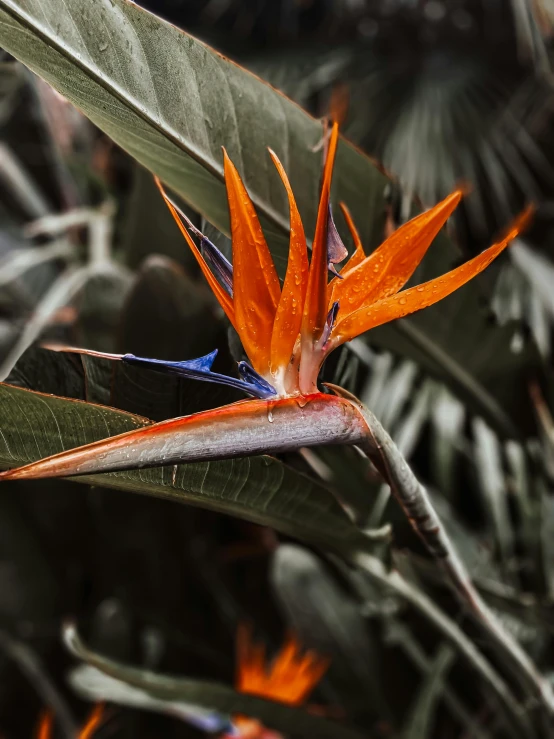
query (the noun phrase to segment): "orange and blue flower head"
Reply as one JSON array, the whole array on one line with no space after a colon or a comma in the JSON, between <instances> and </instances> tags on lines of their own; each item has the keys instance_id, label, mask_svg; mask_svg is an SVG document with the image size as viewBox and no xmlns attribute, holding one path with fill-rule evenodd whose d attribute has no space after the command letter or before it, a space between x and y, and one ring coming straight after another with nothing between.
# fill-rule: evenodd
<instances>
[{"instance_id":1,"label":"orange and blue flower head","mask_svg":"<svg viewBox=\"0 0 554 739\"><path fill-rule=\"evenodd\" d=\"M324 167L315 231L310 258L302 220L286 173L276 154L268 150L287 193L290 216L290 245L285 280L281 284L253 204L237 170L224 150L224 169L232 238L232 264L190 221L169 198L158 180L158 187L222 309L239 336L250 363L238 363L239 379L213 372L212 367L217 351L197 359L174 362L123 355L103 355L145 368L200 380L226 384L257 398L279 398L316 394L319 371L327 355L342 344L373 328L428 307L452 293L486 268L527 224L533 211L530 206L515 220L501 240L470 261L434 280L403 290L433 241L460 201L463 193L458 189L431 209L415 217L392 233L377 249L367 256L347 206L341 207L356 249L340 270L335 267L349 255L334 223L330 202L332 175L339 137L336 123L331 130Z\"/></svg>"},{"instance_id":2,"label":"orange and blue flower head","mask_svg":"<svg viewBox=\"0 0 554 739\"><path fill-rule=\"evenodd\" d=\"M402 291L429 247L460 201L463 193L458 189L433 208L414 218L394 232L368 257L346 206L341 207L356 249L341 270L334 267L349 255L334 224L330 203L331 180L338 142L338 126L334 125L331 131L325 163L315 231L310 259L303 225L289 181L281 163L273 151L269 152L287 193L290 216L290 240L288 264L284 281L281 285L255 209L237 170L224 151L224 165L232 238L232 264L190 222L168 197L159 182L160 190L221 307L238 334L251 364L239 363L240 380L208 374L214 354L192 362L160 363L127 356L124 360L155 368L231 384L251 395L264 398L308 395L317 392L317 378L323 361L335 348L370 329L432 305L456 290L488 266L526 225L531 215L530 207L513 223L503 239L475 258L437 279Z\"/></svg>"}]
</instances>

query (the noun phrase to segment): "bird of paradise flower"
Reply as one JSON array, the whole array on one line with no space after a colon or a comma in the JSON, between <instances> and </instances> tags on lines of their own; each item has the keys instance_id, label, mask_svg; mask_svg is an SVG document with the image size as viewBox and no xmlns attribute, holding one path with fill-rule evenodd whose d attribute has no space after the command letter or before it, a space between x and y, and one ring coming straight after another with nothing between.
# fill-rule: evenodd
<instances>
[{"instance_id":1,"label":"bird of paradise flower","mask_svg":"<svg viewBox=\"0 0 554 739\"><path fill-rule=\"evenodd\" d=\"M431 306L452 293L485 269L527 224L533 211L530 206L512 224L503 238L479 255L439 278L402 290L462 197L459 189L438 204L397 229L367 257L347 207L341 206L356 248L340 272L335 268L348 254L334 224L330 204L332 174L339 137L336 123L329 137L311 256L310 260L303 225L287 175L275 153L269 151L287 193L290 215L290 242L288 264L282 288L252 201L235 167L224 150L224 165L232 238L232 263L182 215L158 182L162 194L223 311L238 334L250 362L238 363L239 379L215 373L211 368L217 351L198 359L175 362L124 355L85 352L162 372L230 385L253 397L218 409L164 422L84 446L0 474L3 479L50 477L91 473L286 450L323 443L357 443L367 435L367 425L356 407L348 400L319 392L317 382L322 363L334 349L368 330ZM273 428L267 421L279 421Z\"/></svg>"}]
</instances>

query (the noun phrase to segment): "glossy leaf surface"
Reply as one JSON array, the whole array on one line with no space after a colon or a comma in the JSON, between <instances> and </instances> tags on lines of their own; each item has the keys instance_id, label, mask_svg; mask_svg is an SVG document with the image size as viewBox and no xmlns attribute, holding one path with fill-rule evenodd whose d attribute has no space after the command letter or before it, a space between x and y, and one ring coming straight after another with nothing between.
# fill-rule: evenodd
<instances>
[{"instance_id":1,"label":"glossy leaf surface","mask_svg":"<svg viewBox=\"0 0 554 739\"><path fill-rule=\"evenodd\" d=\"M117 489L123 489L195 505L236 516L274 528L302 540L323 543L338 550L359 546L362 537L332 496L323 486L269 457L252 457L247 459L172 466L155 469L78 477L77 481ZM1 420L0 463L3 468L16 466L87 443L132 430L147 427L150 422L143 418L102 406L50 396L6 385L0 385Z\"/></svg>"},{"instance_id":2,"label":"glossy leaf surface","mask_svg":"<svg viewBox=\"0 0 554 739\"><path fill-rule=\"evenodd\" d=\"M308 234L313 235L318 199L322 155L312 150L322 136L321 124L266 84L189 35L125 0L52 0L0 0L0 45L55 87L130 154L159 177L220 229L229 234L226 196L223 183L222 144L239 171L256 206L279 272L284 275L288 250L288 205L268 157L265 148L270 145L280 158L292 182ZM335 183L338 199L348 203L367 244L373 244L382 223L380 202L385 180L371 162L345 143L340 146ZM376 206L368 209L368 192ZM259 165L265 156L268 165Z\"/></svg>"}]
</instances>

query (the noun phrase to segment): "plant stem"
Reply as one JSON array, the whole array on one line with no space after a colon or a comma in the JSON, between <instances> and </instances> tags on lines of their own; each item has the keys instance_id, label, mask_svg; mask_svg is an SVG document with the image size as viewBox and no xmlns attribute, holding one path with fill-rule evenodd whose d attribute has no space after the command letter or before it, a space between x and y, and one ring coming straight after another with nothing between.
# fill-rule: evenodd
<instances>
[{"instance_id":1,"label":"plant stem","mask_svg":"<svg viewBox=\"0 0 554 739\"><path fill-rule=\"evenodd\" d=\"M395 620L388 624L389 631L386 642L399 646L425 679L429 679L430 674L435 667L435 662L426 652L409 628L399 620ZM449 685L445 683L442 694L445 705L450 709L465 730L464 735L468 739L490 739L490 734L488 730L481 726L480 718L470 712Z\"/></svg>"},{"instance_id":2,"label":"plant stem","mask_svg":"<svg viewBox=\"0 0 554 739\"><path fill-rule=\"evenodd\" d=\"M545 736L554 736L554 697L550 687L527 654L504 628L484 601L472 582L466 569L430 500L427 492L418 480L397 447L376 417L355 398L342 389L331 386L335 392L357 404L368 425L369 433L367 442L362 447L390 487L392 492L407 516L412 527L441 568L462 606L472 614L525 693L527 709L540 708L545 717Z\"/></svg>"},{"instance_id":3,"label":"plant stem","mask_svg":"<svg viewBox=\"0 0 554 739\"><path fill-rule=\"evenodd\" d=\"M453 644L479 674L483 680L489 687L504 715L509 719L505 721L506 728L515 739L533 735L524 711L518 710L518 704L508 686L473 643L452 619L436 606L428 596L405 580L398 571L388 571L380 560L370 554L359 551L351 560L377 583L392 590L426 617L439 630L449 643Z\"/></svg>"},{"instance_id":4,"label":"plant stem","mask_svg":"<svg viewBox=\"0 0 554 739\"><path fill-rule=\"evenodd\" d=\"M37 655L32 651L30 647L14 638L2 629L0 633L0 649L18 665L22 673L28 678L30 683L34 686L44 705L50 708L53 712L62 734L67 739L74 739L77 735L77 726L70 710L64 698L59 691L44 669Z\"/></svg>"}]
</instances>

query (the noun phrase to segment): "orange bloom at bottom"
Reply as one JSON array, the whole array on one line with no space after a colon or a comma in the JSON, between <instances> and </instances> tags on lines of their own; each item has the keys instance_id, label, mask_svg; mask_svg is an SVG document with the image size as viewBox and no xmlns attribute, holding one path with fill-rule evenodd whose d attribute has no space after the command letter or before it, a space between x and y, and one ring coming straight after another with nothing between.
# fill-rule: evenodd
<instances>
[{"instance_id":1,"label":"orange bloom at bottom","mask_svg":"<svg viewBox=\"0 0 554 739\"><path fill-rule=\"evenodd\" d=\"M252 643L250 628L241 625L238 632L237 645L237 655L238 659L236 687L239 692L253 695L295 706L303 704L327 670L329 662L312 652L302 652L300 645L293 636L289 637L271 664L268 664L264 645ZM281 735L265 728L258 720L244 716L235 716L233 722L239 733L240 739L281 739Z\"/></svg>"},{"instance_id":2,"label":"orange bloom at bottom","mask_svg":"<svg viewBox=\"0 0 554 739\"><path fill-rule=\"evenodd\" d=\"M272 662L268 664L264 645L254 643L251 638L251 630L244 625L239 628L237 639L237 664L236 687L237 691L294 706L303 704L325 673L330 662L312 652L303 652L298 641L290 635L281 649ZM232 717L235 731L231 736L235 739L283 739L281 735L267 728L256 719L241 715ZM76 739L91 739L105 719L103 703L94 707L85 723L78 733ZM35 739L53 739L54 715L50 709L41 713L35 734Z\"/></svg>"},{"instance_id":3,"label":"orange bloom at bottom","mask_svg":"<svg viewBox=\"0 0 554 739\"><path fill-rule=\"evenodd\" d=\"M77 735L77 739L92 739L96 730L100 726L104 719L104 708L103 704L99 704L94 707L85 723ZM52 739L53 733L54 718L52 711L46 710L41 715L36 732L36 739Z\"/></svg>"},{"instance_id":4,"label":"orange bloom at bottom","mask_svg":"<svg viewBox=\"0 0 554 739\"><path fill-rule=\"evenodd\" d=\"M270 666L266 663L265 646L252 643L250 630L243 626L239 628L237 649L238 655L237 690L242 693L260 696L290 705L302 705L323 676L329 665L328 661L311 652L302 652L300 645L293 636L289 636L283 647Z\"/></svg>"}]
</instances>

